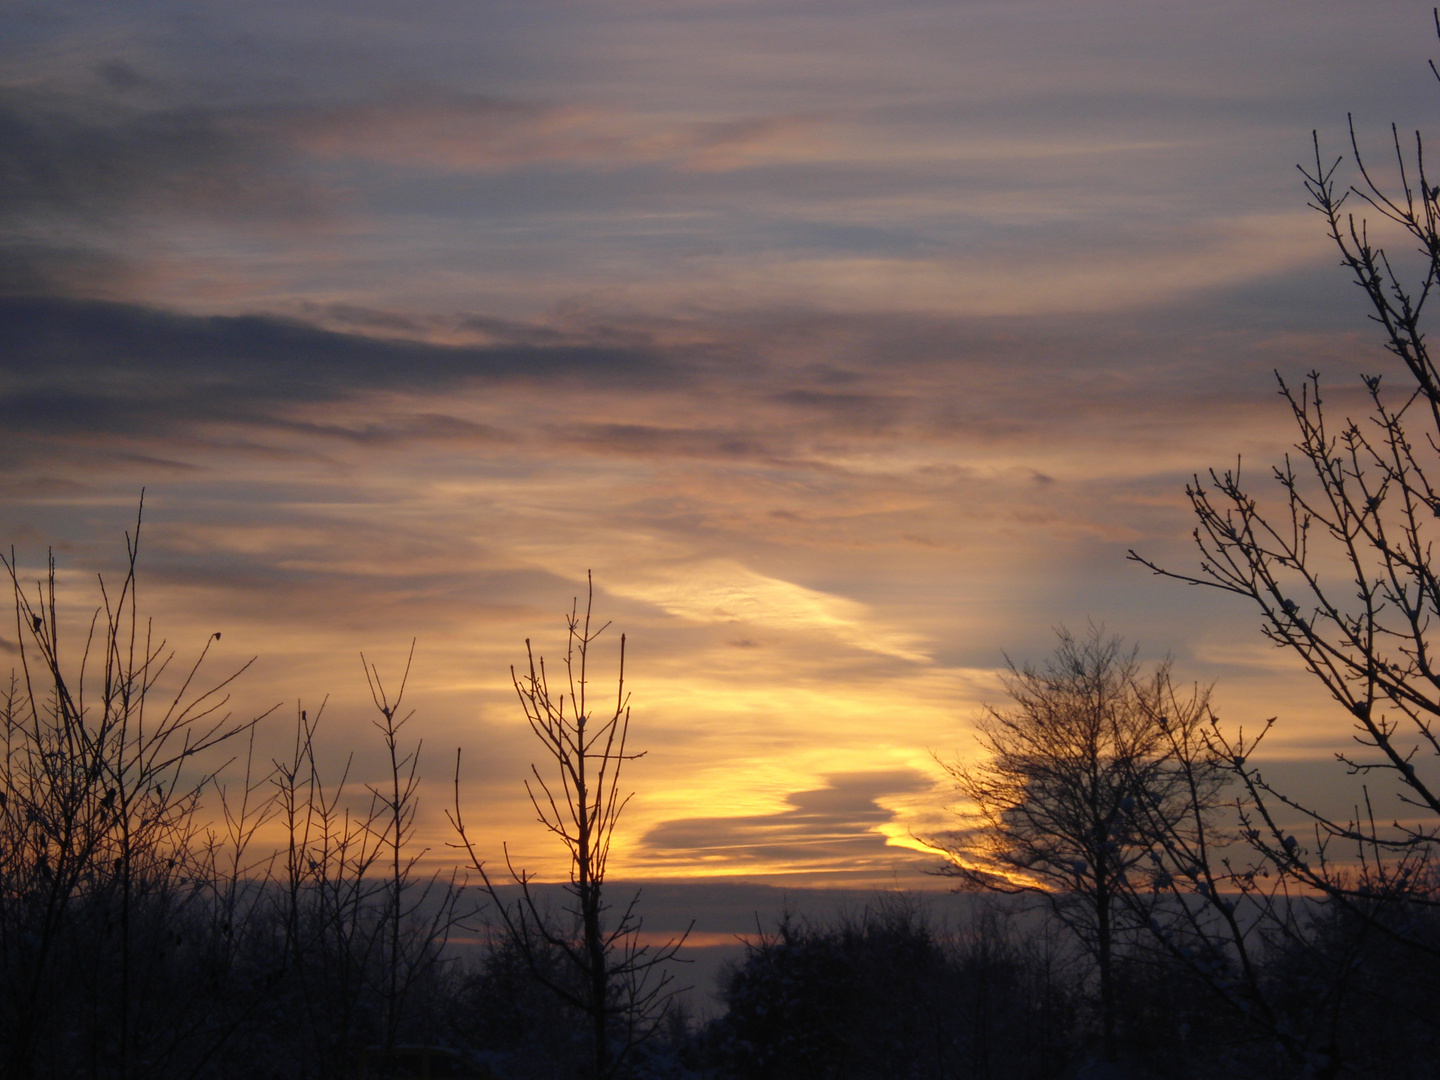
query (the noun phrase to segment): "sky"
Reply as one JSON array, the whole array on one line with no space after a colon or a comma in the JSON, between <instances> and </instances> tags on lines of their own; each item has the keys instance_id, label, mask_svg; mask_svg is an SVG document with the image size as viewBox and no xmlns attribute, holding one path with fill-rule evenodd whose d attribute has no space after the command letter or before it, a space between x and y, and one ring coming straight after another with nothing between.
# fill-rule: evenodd
<instances>
[{"instance_id":1,"label":"sky","mask_svg":"<svg viewBox=\"0 0 1440 1080\"><path fill-rule=\"evenodd\" d=\"M78 629L97 600L95 574L117 572L142 489L141 601L183 658L223 631L205 666L218 675L255 657L233 694L237 717L280 706L261 728L260 756L283 753L294 711L326 703L320 738L327 763L352 758L354 798L382 766L361 653L395 686L413 639L406 736L423 742L420 841L444 865L456 748L462 748L460 800L479 848L553 878L565 866L528 806L522 781L538 754L509 680L529 641L553 662L564 652L565 616L593 573L601 681L611 678L622 631L635 749L612 875L856 887L928 881L916 836L945 829L954 797L937 762L971 755L982 706L1004 703L1003 665L1045 657L1060 626L1102 625L1214 690L1218 712L1236 726L1279 716L1267 753L1305 791L1324 793L1348 725L1238 601L1154 577L1124 557L1129 548L1182 571L1195 569L1186 479L1237 462L1259 482L1292 440L1274 379L1322 370L1337 408L1359 407L1358 373L1391 370L1294 168L1347 150L1346 116L1378 159L1390 134L1427 125L1440 92L1425 62L1440 51L1427 5L1338 2L619 0L64 3L0 5L0 537L31 580L54 548L67 615Z\"/></svg>"}]
</instances>

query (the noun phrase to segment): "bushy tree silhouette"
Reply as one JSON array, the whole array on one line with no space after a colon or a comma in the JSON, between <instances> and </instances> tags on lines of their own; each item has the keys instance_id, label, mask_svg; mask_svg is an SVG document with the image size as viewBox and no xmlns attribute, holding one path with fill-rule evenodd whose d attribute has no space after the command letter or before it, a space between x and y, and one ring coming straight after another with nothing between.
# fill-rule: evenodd
<instances>
[{"instance_id":1,"label":"bushy tree silhouette","mask_svg":"<svg viewBox=\"0 0 1440 1080\"><path fill-rule=\"evenodd\" d=\"M1076 1009L1068 975L1050 962L1038 942L1016 933L1003 914L987 907L959 934L937 931L914 899L891 894L854 916L843 916L830 925L806 923L786 914L772 931L760 933L748 944L746 955L724 977L719 991L727 1012L709 1026L710 1056L721 1075L753 1080L799 1077L892 1080L903 1078L1018 1078L1056 1075L1070 1054Z\"/></svg>"},{"instance_id":2,"label":"bushy tree silhouette","mask_svg":"<svg viewBox=\"0 0 1440 1080\"><path fill-rule=\"evenodd\" d=\"M1035 896L1093 955L1097 971L1101 1036L1106 1059L1117 1057L1114 959L1120 934L1134 927L1133 911L1122 902L1130 877L1146 867L1149 833L1157 824L1187 834L1197 813L1209 814L1219 787L1220 773L1201 767L1192 775L1174 766L1170 733L1195 728L1208 715L1207 695L1198 688L1187 696L1176 694L1166 663L1142 677L1136 651L1094 626L1084 639L1059 629L1057 650L1039 666L1011 664L1004 682L1014 705L988 708L978 724L981 758L944 763L962 799L959 829L926 841L948 857L938 872L957 879L962 888Z\"/></svg>"}]
</instances>

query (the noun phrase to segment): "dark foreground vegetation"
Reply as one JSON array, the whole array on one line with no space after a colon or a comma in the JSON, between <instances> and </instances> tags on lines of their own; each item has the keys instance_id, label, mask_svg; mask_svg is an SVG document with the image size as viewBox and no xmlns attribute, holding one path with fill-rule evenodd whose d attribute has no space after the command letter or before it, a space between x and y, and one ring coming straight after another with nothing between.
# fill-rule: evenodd
<instances>
[{"instance_id":1,"label":"dark foreground vegetation","mask_svg":"<svg viewBox=\"0 0 1440 1080\"><path fill-rule=\"evenodd\" d=\"M699 1023L633 936L639 922L630 897L598 904L603 1000L598 1024L585 907L547 906L519 872L507 893L481 882L479 904L453 879L416 875L410 842L418 775L416 749L404 742L403 681L392 698L373 669L377 738L390 752L386 781L364 788L369 810L358 814L348 777L324 775L315 750L320 718L298 714L291 754L224 786L203 771L218 749L245 754L259 718L234 723L224 714L227 679L201 690L203 666L179 672L137 613L133 571L101 609L77 678L67 679L48 581L34 600L16 589L22 660L4 698L5 752L0 780L0 1049L7 1078L337 1078L438 1075L546 1080L592 1076L647 1078L926 1078L1428 1076L1440 1059L1440 921L1429 876L1361 902L1356 889L1261 905L1234 891L1216 902L1240 907L1245 934L1239 946L1215 922L1195 878L1188 889L1132 889L1113 898L1103 993L1086 889L1052 890L1043 905L981 897L961 925L937 926L914 897L883 895L865 910L817 924L787 917L757 934L715 989L715 1015ZM1130 825L1125 847L1164 850L1165 836ZM458 929L488 941L462 960L446 944ZM1143 755L1175 783L1175 759L1152 749ZM451 1050L416 1071L417 1046ZM591 732L626 717L623 694ZM1121 715L1112 701L1100 713L1111 724ZM599 903L595 863L585 877Z\"/></svg>"},{"instance_id":2,"label":"dark foreground vegetation","mask_svg":"<svg viewBox=\"0 0 1440 1080\"><path fill-rule=\"evenodd\" d=\"M420 759L405 730L404 679L391 688L368 667L385 775L360 786L316 753L322 718L298 711L288 754L260 764L254 751L256 726L281 717L230 718L225 691L238 672L207 683L203 656L184 671L141 616L136 594L137 524L125 580L107 592L88 635L63 646L52 574L29 590L13 575L19 664L0 701L0 1069L17 1078L515 1078L944 1078L1429 1076L1440 1059L1440 899L1426 834L1316 821L1315 852L1284 831L1254 765L1230 757L1203 692L1176 693L1165 665L1147 676L1115 639L1065 637L1047 665L1013 672L1011 705L981 724L984 759L953 771L976 811L942 842L946 872L981 895L959 925L937 925L915 897L880 895L867 909L820 923L788 917L758 931L713 991L714 1010L702 1021L675 988L673 960L684 935L657 950L641 942L639 898L606 886L608 841L625 803L617 772L631 758L624 679L598 707L581 696L598 627L576 606L564 679L546 676L541 660L516 675L517 694L557 779L536 766L531 794L572 861L571 881L558 892L538 890L519 867L501 884L467 841L458 798L451 819L474 882L418 873L413 841ZM1340 863L1324 850L1336 836L1358 843L1360 859ZM226 783L206 769L228 761ZM459 934L481 945L453 949Z\"/></svg>"}]
</instances>

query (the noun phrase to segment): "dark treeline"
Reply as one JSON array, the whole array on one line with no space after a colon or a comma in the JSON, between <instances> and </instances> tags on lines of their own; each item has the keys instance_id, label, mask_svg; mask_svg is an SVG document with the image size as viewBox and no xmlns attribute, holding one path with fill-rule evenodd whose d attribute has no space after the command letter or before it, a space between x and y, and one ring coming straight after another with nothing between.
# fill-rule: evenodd
<instances>
[{"instance_id":1,"label":"dark treeline","mask_svg":"<svg viewBox=\"0 0 1440 1080\"><path fill-rule=\"evenodd\" d=\"M1148 1077L1434 1076L1440 1059L1440 975L1431 957L1405 946L1322 899L1296 903L1295 917L1303 932L1271 941L1259 974L1278 1017L1250 1016L1216 986L1219 972L1195 970L1205 942L1180 954L1141 929L1124 936L1115 949L1118 1060L1106 1063L1094 958L1035 909L986 904L962 927L938 930L912 900L887 896L861 914L818 926L784 922L754 945L720 986L725 1012L699 1032L690 1059L704 1076L748 1078L947 1078ZM1330 1039L1325 1051L1297 1064L1272 1032L1276 1022L1296 1032L1322 1028ZM1392 908L1389 918L1407 920L1407 935L1424 926L1432 944L1440 942L1440 918L1429 905Z\"/></svg>"}]
</instances>

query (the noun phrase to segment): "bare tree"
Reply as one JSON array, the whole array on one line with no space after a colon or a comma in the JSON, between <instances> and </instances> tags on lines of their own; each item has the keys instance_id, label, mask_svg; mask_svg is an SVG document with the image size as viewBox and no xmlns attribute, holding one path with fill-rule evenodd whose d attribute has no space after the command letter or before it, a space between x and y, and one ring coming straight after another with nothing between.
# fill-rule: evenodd
<instances>
[{"instance_id":1,"label":"bare tree","mask_svg":"<svg viewBox=\"0 0 1440 1080\"><path fill-rule=\"evenodd\" d=\"M382 850L388 850L387 869L380 903L382 944L380 955L378 996L383 1005L383 1073L387 1073L393 1062L395 1048L404 1033L410 1001L418 983L439 964L442 951L460 917L456 872L443 878L438 870L423 878L415 871L428 849L414 850L412 843L419 800L421 742L406 750L400 743L400 731L414 714L400 712L414 654L414 641L392 699L377 668L362 658L372 699L380 717L372 722L381 735L387 751L387 785L384 790L371 784L372 803L368 831L381 833Z\"/></svg>"},{"instance_id":2,"label":"bare tree","mask_svg":"<svg viewBox=\"0 0 1440 1080\"><path fill-rule=\"evenodd\" d=\"M424 1025L414 1001L424 982L438 974L444 947L461 916L460 893L454 873L421 875L416 868L428 849L415 850L412 838L418 805L420 744L403 746L402 730L412 715L402 710L411 659L391 695L375 666L362 660L378 717L372 721L387 749L382 783L365 785L370 802L357 811L352 756L331 771L322 767L316 739L324 709L298 711L292 755L274 763L272 800L285 837L275 889L284 967L297 992L294 1004L313 1070L324 1076L353 1076L358 1060L378 1042L375 1067L383 1078L395 1067L395 1046Z\"/></svg>"},{"instance_id":3,"label":"bare tree","mask_svg":"<svg viewBox=\"0 0 1440 1080\"><path fill-rule=\"evenodd\" d=\"M1354 721L1354 747L1335 755L1345 774L1358 778L1350 816L1331 815L1267 781L1255 751L1275 719L1250 739L1214 726L1203 733L1201 753L1228 770L1236 780L1240 847L1217 859L1214 852L1157 851L1170 867L1189 866L1190 880L1167 874L1163 884L1191 896L1173 911L1209 922L1188 928L1212 953L1222 942L1229 964L1202 970L1214 988L1250 1019L1259 1021L1309 1075L1333 1075L1341 1069L1355 1014L1354 996L1362 952L1381 939L1432 967L1440 952L1434 931L1436 845L1440 835L1440 667L1434 636L1440 589L1432 548L1440 527L1440 371L1429 354L1425 329L1432 292L1440 282L1440 189L1427 168L1421 134L1405 140L1392 124L1389 141L1394 171L1385 179L1363 152L1352 119L1348 133L1354 184L1338 179L1345 157L1325 158L1315 135L1313 164L1301 167L1306 192L1398 366L1392 375L1363 375L1364 412L1339 417L1327 409L1316 370L1297 383L1275 373L1298 436L1292 453L1270 471L1269 499L1235 468L1196 476L1186 490L1197 520L1198 572L1175 572L1133 552L1129 556L1156 573L1245 598L1262 614L1262 634L1292 654ZM1256 945L1274 950L1277 941L1286 952L1311 959L1309 1030L1298 1029L1258 973ZM1319 933L1296 916L1307 907L1339 932Z\"/></svg>"},{"instance_id":4,"label":"bare tree","mask_svg":"<svg viewBox=\"0 0 1440 1080\"><path fill-rule=\"evenodd\" d=\"M76 650L68 647L58 612L54 558L32 593L13 554L2 561L12 584L18 667L0 701L0 1043L7 1076L64 1075L103 1068L109 1076L187 1075L216 1051L232 1030L201 1002L173 991L174 958L187 947L184 931L206 913L207 844L196 809L213 779L206 754L253 729L260 717L235 721L228 711L228 687L248 666L207 684L201 670L216 632L188 669L175 670L175 653L140 614L136 578L140 521L133 532L127 535L127 564L118 589L100 580L101 602Z\"/></svg>"},{"instance_id":5,"label":"bare tree","mask_svg":"<svg viewBox=\"0 0 1440 1080\"><path fill-rule=\"evenodd\" d=\"M981 760L943 763L967 805L960 810L961 829L926 841L948 857L940 873L959 879L960 887L1038 897L1094 957L1098 974L1102 1041L1107 1061L1118 1054L1114 962L1118 938L1132 923L1122 897L1150 850L1145 830L1158 821L1170 830L1188 834L1190 818L1213 807L1219 775L1201 768L1190 779L1173 765L1167 731L1196 727L1208 713L1207 694L1196 688L1188 698L1175 694L1167 663L1143 677L1136 652L1094 627L1082 640L1061 629L1056 651L1040 667L1011 665L1004 683L1015 705L1009 708L989 707L978 725Z\"/></svg>"},{"instance_id":6,"label":"bare tree","mask_svg":"<svg viewBox=\"0 0 1440 1080\"><path fill-rule=\"evenodd\" d=\"M1440 527L1440 378L1424 333L1426 309L1440 278L1440 189L1426 168L1422 136L1417 132L1410 150L1392 125L1394 180L1380 179L1363 153L1351 121L1350 142L1357 183L1344 187L1336 178L1344 158L1327 161L1316 136L1314 165L1301 168L1310 200L1383 333L1385 348L1400 361L1401 383L1393 390L1379 374L1363 376L1368 415L1336 419L1325 411L1318 371L1296 384L1276 374L1298 434L1295 451L1271 471L1275 501L1264 503L1236 468L1196 476L1186 490L1199 523L1193 533L1200 555L1199 572L1174 572L1134 552L1129 557L1161 575L1241 596L1259 608L1264 636L1292 653L1354 720L1355 750L1335 755L1348 774L1365 778L1354 817L1339 821L1270 787L1252 766L1234 765L1252 800L1255 850L1271 867L1342 902L1388 893L1413 901L1440 834L1440 660L1433 634L1440 609L1440 577L1431 551ZM1278 822L1289 813L1307 820L1316 834L1312 859L1299 859ZM1399 811L1374 818L1371 787L1377 780L1398 797ZM1381 241L1385 233L1412 248L1415 255L1393 259ZM1252 756L1244 745L1221 747L1224 760L1242 763ZM1359 874L1337 873L1336 855L1359 862Z\"/></svg>"},{"instance_id":7,"label":"bare tree","mask_svg":"<svg viewBox=\"0 0 1440 1080\"><path fill-rule=\"evenodd\" d=\"M506 868L520 895L512 904L501 895L466 831L460 809L460 763L457 751L455 810L450 818L473 868L479 873L509 943L523 955L533 975L562 1001L585 1016L590 1023L593 1074L598 1080L621 1072L631 1051L653 1031L672 1005L672 977L663 965L674 958L689 932L655 950L640 942L641 919L637 913L638 890L622 906L610 907L605 892L608 858L618 820L631 795L621 793L620 774L623 765L644 755L628 749L629 697L624 678L625 637L621 634L614 704L596 707L589 691L590 648L609 625L592 626L593 584L587 577L587 605L581 614L577 597L567 618L568 640L562 680L552 689L543 657L537 658L527 638L527 670L510 674L530 729L545 748L547 771L533 764L525 787L541 824L561 843L569 856L569 926L556 926L526 871L515 867L505 846ZM559 974L546 960L557 951L566 961Z\"/></svg>"},{"instance_id":8,"label":"bare tree","mask_svg":"<svg viewBox=\"0 0 1440 1080\"><path fill-rule=\"evenodd\" d=\"M229 1074L228 1050L244 1044L245 1073L353 1075L363 1046L379 1041L387 1048L429 1026L416 1000L439 987L442 951L458 915L454 876L420 875L413 837L418 801L420 744L405 746L402 704L410 663L396 686L386 686L375 666L364 663L387 756L384 778L367 786L368 808L346 763L323 775L315 739L321 711L298 710L293 754L262 769L255 759L258 718L237 721L228 714L228 686L243 670L207 683L204 668L217 632L189 668L176 669L174 652L143 617L137 594L138 520L120 587L101 579L101 605L80 635L66 632L53 557L33 589L13 556L0 559L10 576L15 616L16 668L0 687L0 1075L19 1078L81 1075L152 1078ZM243 767L228 786L219 780L234 746L245 745ZM286 836L278 850L265 842L272 824Z\"/></svg>"}]
</instances>

